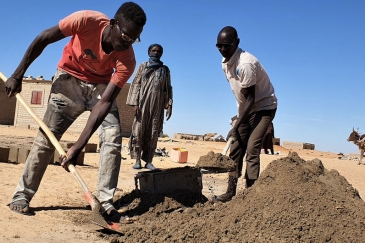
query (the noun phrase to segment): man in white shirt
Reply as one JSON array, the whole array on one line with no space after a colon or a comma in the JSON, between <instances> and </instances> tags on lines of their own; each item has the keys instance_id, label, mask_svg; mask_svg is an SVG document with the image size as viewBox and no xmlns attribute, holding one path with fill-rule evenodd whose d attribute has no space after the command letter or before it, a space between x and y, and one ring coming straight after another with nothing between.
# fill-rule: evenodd
<instances>
[{"instance_id":1,"label":"man in white shirt","mask_svg":"<svg viewBox=\"0 0 365 243\"><path fill-rule=\"evenodd\" d=\"M238 119L229 133L234 139L230 151L229 157L235 161L237 170L229 173L228 187L226 193L215 197L216 200L224 202L231 200L232 197L236 195L236 191L238 178L242 176L243 158L246 153L246 170L245 174L246 182L246 188L251 187L259 177L260 167L260 153L262 141L267 129L275 116L277 105L277 100L273 86L265 70L256 57L238 47L240 41L236 29L230 26L226 26L218 34L216 46L223 57L222 64L223 71L229 83L237 102L238 110Z\"/></svg>"}]
</instances>

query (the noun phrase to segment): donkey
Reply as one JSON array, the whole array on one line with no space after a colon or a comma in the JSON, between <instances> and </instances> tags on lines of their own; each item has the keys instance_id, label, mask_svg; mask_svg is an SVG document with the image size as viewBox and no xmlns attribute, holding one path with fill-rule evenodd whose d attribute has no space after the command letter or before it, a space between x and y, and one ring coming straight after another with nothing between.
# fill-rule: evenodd
<instances>
[{"instance_id":1,"label":"donkey","mask_svg":"<svg viewBox=\"0 0 365 243\"><path fill-rule=\"evenodd\" d=\"M361 137L357 130L356 132L353 127L353 130L349 136L347 140L348 142L352 141L354 144L358 146L360 153L360 159L358 164L360 165L362 160L364 156L365 146L365 134L361 135Z\"/></svg>"}]
</instances>

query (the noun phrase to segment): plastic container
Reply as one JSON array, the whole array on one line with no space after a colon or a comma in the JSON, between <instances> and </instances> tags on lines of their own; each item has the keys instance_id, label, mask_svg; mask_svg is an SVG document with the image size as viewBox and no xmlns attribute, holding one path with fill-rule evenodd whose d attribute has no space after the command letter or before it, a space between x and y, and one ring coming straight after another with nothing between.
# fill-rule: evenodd
<instances>
[{"instance_id":1,"label":"plastic container","mask_svg":"<svg viewBox=\"0 0 365 243\"><path fill-rule=\"evenodd\" d=\"M172 162L185 163L187 162L188 156L188 151L186 149L182 148L172 148L170 155L171 159Z\"/></svg>"}]
</instances>

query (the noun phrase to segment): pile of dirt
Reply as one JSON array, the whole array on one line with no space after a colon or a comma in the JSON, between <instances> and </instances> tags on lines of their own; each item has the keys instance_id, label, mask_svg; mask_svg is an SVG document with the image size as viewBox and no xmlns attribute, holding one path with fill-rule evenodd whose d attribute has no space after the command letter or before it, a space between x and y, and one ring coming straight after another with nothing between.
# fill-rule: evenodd
<instances>
[{"instance_id":1,"label":"pile of dirt","mask_svg":"<svg viewBox=\"0 0 365 243\"><path fill-rule=\"evenodd\" d=\"M329 171L324 168L322 162L318 159L307 161L302 160L294 151L287 157L272 161L252 187L241 192L229 202L225 203L212 204L203 199L186 193L170 196L141 194L135 191L130 194L125 195L116 202L116 206L122 207L128 216L137 216L138 220L134 224L123 226L121 235L103 235L103 237L111 242L255 242L361 242L365 240L365 205L358 193L336 170Z\"/></svg>"},{"instance_id":2,"label":"pile of dirt","mask_svg":"<svg viewBox=\"0 0 365 243\"><path fill-rule=\"evenodd\" d=\"M234 161L227 156L223 155L219 153L214 153L213 151L209 151L207 155L203 156L200 157L196 165L197 168L201 168L216 172L225 172L234 171L235 169L235 165Z\"/></svg>"}]
</instances>

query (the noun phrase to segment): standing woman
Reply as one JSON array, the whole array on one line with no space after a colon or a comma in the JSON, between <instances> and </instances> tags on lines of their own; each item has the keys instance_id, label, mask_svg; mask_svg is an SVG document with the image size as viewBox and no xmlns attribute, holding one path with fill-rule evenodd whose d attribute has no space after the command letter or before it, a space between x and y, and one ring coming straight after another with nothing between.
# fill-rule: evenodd
<instances>
[{"instance_id":1,"label":"standing woman","mask_svg":"<svg viewBox=\"0 0 365 243\"><path fill-rule=\"evenodd\" d=\"M134 106L135 117L132 127L132 131L129 144L129 149L136 159L136 163L132 168L137 169L142 169L141 160L146 162L145 168L152 170L156 169L152 163L159 135L163 130L164 112L166 108L166 121L171 117L172 111L173 96L169 69L160 59L163 53L163 49L161 45L157 44L151 44L148 49L149 61L140 64L131 85L127 99L127 105Z\"/></svg>"}]
</instances>

